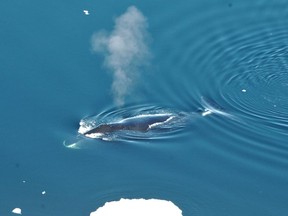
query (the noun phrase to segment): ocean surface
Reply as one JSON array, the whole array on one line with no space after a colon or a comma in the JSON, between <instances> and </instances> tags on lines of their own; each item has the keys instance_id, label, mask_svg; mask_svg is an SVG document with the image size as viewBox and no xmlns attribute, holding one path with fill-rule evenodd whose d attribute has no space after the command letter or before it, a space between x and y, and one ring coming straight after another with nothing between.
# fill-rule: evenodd
<instances>
[{"instance_id":1,"label":"ocean surface","mask_svg":"<svg viewBox=\"0 0 288 216\"><path fill-rule=\"evenodd\" d=\"M170 200L182 210L184 216L288 216L288 15L288 4L286 0L244 0L240 1L220 0L134 0L113 1L109 0L72 1L0 0L0 128L0 216L12 215L13 208L22 208L22 215L33 216L87 215L107 202L127 198L137 198ZM178 115L187 114L184 122L172 124L164 130L151 130L147 132L119 131L115 139L93 139L78 133L80 124L92 118L107 123L153 113L172 113Z\"/></svg>"}]
</instances>

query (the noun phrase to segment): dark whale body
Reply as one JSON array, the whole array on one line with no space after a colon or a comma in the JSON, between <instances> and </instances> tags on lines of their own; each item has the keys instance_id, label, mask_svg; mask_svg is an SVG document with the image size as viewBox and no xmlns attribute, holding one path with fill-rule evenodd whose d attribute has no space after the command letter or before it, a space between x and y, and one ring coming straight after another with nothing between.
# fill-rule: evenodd
<instances>
[{"instance_id":1,"label":"dark whale body","mask_svg":"<svg viewBox=\"0 0 288 216\"><path fill-rule=\"evenodd\" d=\"M149 114L145 116L143 116L133 117L121 120L121 121L113 123L101 124L94 128L84 133L84 135L88 136L95 133L100 133L102 134L109 133L126 130L133 131L145 132L149 130L150 130L152 124L159 124L164 123L169 120L173 118L173 114Z\"/></svg>"},{"instance_id":2,"label":"dark whale body","mask_svg":"<svg viewBox=\"0 0 288 216\"><path fill-rule=\"evenodd\" d=\"M160 134L166 134L171 131L175 131L189 125L198 116L206 116L212 114L212 113L229 117L235 119L231 115L226 112L223 108L212 99L203 97L201 99L202 108L195 108L195 111L191 112L180 111L169 109L164 109L156 107L137 107L127 108L124 110L120 110L116 112L104 113L97 116L91 117L81 120L79 130L78 128L78 133L90 138L98 138L104 140L112 140L130 137L135 138L135 137L146 138L156 137Z\"/></svg>"}]
</instances>

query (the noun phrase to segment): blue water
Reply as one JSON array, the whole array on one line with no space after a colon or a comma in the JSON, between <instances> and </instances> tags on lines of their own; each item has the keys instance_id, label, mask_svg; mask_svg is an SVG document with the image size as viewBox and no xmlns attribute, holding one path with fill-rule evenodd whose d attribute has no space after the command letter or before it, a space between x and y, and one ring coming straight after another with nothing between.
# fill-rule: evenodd
<instances>
[{"instance_id":1,"label":"blue water","mask_svg":"<svg viewBox=\"0 0 288 216\"><path fill-rule=\"evenodd\" d=\"M42 215L87 215L106 202L123 198L154 198L170 200L182 210L184 216L235 215L287 216L288 212L288 143L287 139L288 123L288 6L285 0L230 1L226 0L164 1L110 1L105 0L57 2L53 1L29 1L1 0L0 5L0 63L1 138L0 165L0 215L10 215L13 208L20 207L23 215L37 216ZM86 138L77 133L81 119L105 113L117 113L116 118L138 113L144 107L158 107L178 113L196 113L184 127L157 135L157 139L143 138L106 141ZM107 64L107 51L94 52L91 46L91 37L104 29L108 35L113 31L115 19L125 13L132 4L144 15L144 28L147 34L146 43L150 55L128 62L128 69L138 73L129 75L124 83L125 94L120 94L120 100L115 99L113 67ZM212 101L226 114L213 113L205 116L201 115L205 107L202 97ZM80 140L80 148L67 148L62 142ZM89 10L90 15L84 15L84 9Z\"/></svg>"}]
</instances>

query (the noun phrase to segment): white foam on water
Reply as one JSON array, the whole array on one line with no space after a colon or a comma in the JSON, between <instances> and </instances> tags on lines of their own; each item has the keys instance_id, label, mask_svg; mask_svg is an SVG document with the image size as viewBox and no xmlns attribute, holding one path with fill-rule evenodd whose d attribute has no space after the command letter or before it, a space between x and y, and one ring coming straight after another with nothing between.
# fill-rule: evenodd
<instances>
[{"instance_id":1,"label":"white foam on water","mask_svg":"<svg viewBox=\"0 0 288 216\"><path fill-rule=\"evenodd\" d=\"M204 108L204 110L201 115L204 116L206 116L214 113L215 114L222 115L228 117L232 117L232 115L214 106L208 102L202 97L201 100L202 98L202 104Z\"/></svg>"},{"instance_id":2,"label":"white foam on water","mask_svg":"<svg viewBox=\"0 0 288 216\"><path fill-rule=\"evenodd\" d=\"M94 127L93 123L86 122L83 120L81 120L79 124L80 125L78 131L78 133L83 134L84 134L89 131L93 129Z\"/></svg>"},{"instance_id":3,"label":"white foam on water","mask_svg":"<svg viewBox=\"0 0 288 216\"><path fill-rule=\"evenodd\" d=\"M201 113L202 116L204 116L212 114L214 112L211 110L206 108L204 111L204 112Z\"/></svg>"},{"instance_id":4,"label":"white foam on water","mask_svg":"<svg viewBox=\"0 0 288 216\"><path fill-rule=\"evenodd\" d=\"M105 137L101 138L103 141L113 141L113 138L109 137Z\"/></svg>"},{"instance_id":5,"label":"white foam on water","mask_svg":"<svg viewBox=\"0 0 288 216\"><path fill-rule=\"evenodd\" d=\"M222 109L217 107L217 105L215 106L206 101L204 97L201 98L202 102L202 106L204 107L204 111L200 114L204 117L212 114L216 114L219 115L224 116L232 120L240 122L244 122L242 120L238 118L234 115L222 110Z\"/></svg>"},{"instance_id":6,"label":"white foam on water","mask_svg":"<svg viewBox=\"0 0 288 216\"><path fill-rule=\"evenodd\" d=\"M80 149L79 144L78 142L73 143L69 144L65 142L67 141L64 141L63 144L66 148L75 149Z\"/></svg>"}]
</instances>

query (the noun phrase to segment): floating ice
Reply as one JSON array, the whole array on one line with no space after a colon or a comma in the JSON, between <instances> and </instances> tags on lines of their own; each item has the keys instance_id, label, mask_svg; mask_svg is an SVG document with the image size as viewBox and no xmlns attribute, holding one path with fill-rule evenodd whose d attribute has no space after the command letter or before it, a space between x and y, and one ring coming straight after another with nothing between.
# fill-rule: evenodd
<instances>
[{"instance_id":1,"label":"floating ice","mask_svg":"<svg viewBox=\"0 0 288 216\"><path fill-rule=\"evenodd\" d=\"M246 93L244 92L248 91L246 89L242 89L242 92Z\"/></svg>"},{"instance_id":2,"label":"floating ice","mask_svg":"<svg viewBox=\"0 0 288 216\"><path fill-rule=\"evenodd\" d=\"M91 212L89 216L121 216L123 215L128 216L143 215L156 216L164 215L167 216L182 216L182 211L174 204L170 201L155 199L147 199L149 200L141 199L121 199L120 201L116 201L108 202L102 207L98 208L95 212Z\"/></svg>"},{"instance_id":3,"label":"floating ice","mask_svg":"<svg viewBox=\"0 0 288 216\"><path fill-rule=\"evenodd\" d=\"M46 193L46 191L42 191L42 195L45 195Z\"/></svg>"},{"instance_id":4,"label":"floating ice","mask_svg":"<svg viewBox=\"0 0 288 216\"><path fill-rule=\"evenodd\" d=\"M22 214L21 208L14 208L12 211L12 213L18 214Z\"/></svg>"},{"instance_id":5,"label":"floating ice","mask_svg":"<svg viewBox=\"0 0 288 216\"><path fill-rule=\"evenodd\" d=\"M85 15L89 15L90 14L88 10L83 10L83 11Z\"/></svg>"}]
</instances>

